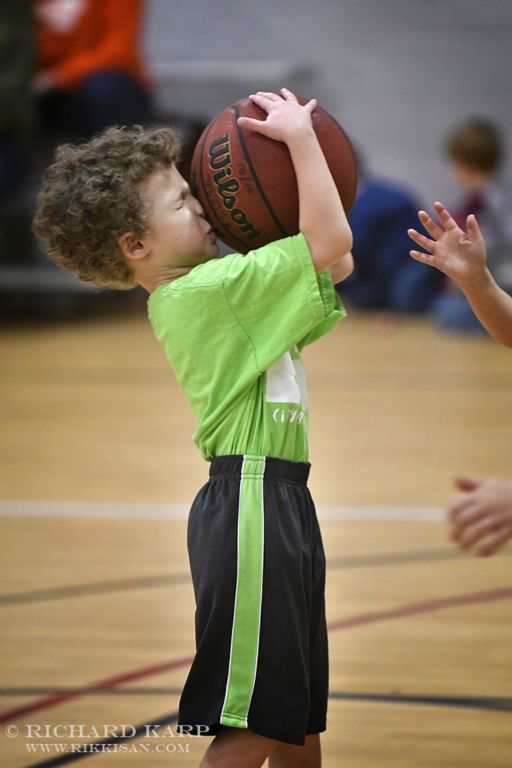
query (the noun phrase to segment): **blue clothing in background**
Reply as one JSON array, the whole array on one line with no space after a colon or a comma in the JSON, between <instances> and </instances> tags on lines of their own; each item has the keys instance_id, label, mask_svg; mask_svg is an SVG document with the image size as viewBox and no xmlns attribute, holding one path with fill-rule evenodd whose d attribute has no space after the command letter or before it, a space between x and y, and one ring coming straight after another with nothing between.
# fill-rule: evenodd
<instances>
[{"instance_id":1,"label":"blue clothing in background","mask_svg":"<svg viewBox=\"0 0 512 768\"><path fill-rule=\"evenodd\" d=\"M412 260L408 252L415 246L407 235L408 228L420 229L418 218L418 203L409 191L390 182L374 179L364 185L358 195L349 216L349 220L353 234L354 273L345 281L337 286L338 292L354 306L363 309L389 309L403 311L426 311L443 285L443 276L436 270Z\"/></svg>"}]
</instances>

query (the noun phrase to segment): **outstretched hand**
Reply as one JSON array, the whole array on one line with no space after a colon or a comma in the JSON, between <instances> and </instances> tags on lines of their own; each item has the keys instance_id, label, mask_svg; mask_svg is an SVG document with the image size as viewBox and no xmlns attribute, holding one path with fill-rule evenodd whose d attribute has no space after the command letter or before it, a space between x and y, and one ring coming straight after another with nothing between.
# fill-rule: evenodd
<instances>
[{"instance_id":1,"label":"outstretched hand","mask_svg":"<svg viewBox=\"0 0 512 768\"><path fill-rule=\"evenodd\" d=\"M461 286L472 283L480 278L485 273L486 265L485 244L476 219L474 215L468 216L466 221L467 232L460 228L447 210L439 201L433 205L440 220L440 226L424 211L420 211L418 215L421 223L429 234L430 238L426 237L413 229L408 229L408 235L416 244L425 249L427 253L411 249L410 254L415 260L435 267L448 276L452 278Z\"/></svg>"},{"instance_id":2,"label":"outstretched hand","mask_svg":"<svg viewBox=\"0 0 512 768\"><path fill-rule=\"evenodd\" d=\"M455 480L457 488L462 492L449 508L449 522L451 530L451 538L463 549L474 549L479 556L492 555L504 546L506 542L512 538L512 480L492 479L479 480L472 478L460 477Z\"/></svg>"},{"instance_id":3,"label":"outstretched hand","mask_svg":"<svg viewBox=\"0 0 512 768\"><path fill-rule=\"evenodd\" d=\"M242 116L238 118L238 125L243 128L251 130L278 141L288 142L297 136L312 131L312 120L311 115L317 104L315 99L310 100L306 105L299 104L296 96L289 90L282 88L280 94L268 92L259 92L250 96L251 101L263 110L268 116L263 120Z\"/></svg>"}]
</instances>

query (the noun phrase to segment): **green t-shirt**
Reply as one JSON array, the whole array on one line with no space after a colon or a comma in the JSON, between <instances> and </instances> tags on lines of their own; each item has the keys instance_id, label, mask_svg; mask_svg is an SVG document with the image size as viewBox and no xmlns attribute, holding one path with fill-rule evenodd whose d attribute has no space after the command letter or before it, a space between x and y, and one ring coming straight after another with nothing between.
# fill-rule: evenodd
<instances>
[{"instance_id":1,"label":"green t-shirt","mask_svg":"<svg viewBox=\"0 0 512 768\"><path fill-rule=\"evenodd\" d=\"M206 460L220 455L245 454L274 457L301 462L308 461L308 407L304 371L300 355L301 348L326 334L345 313L332 282L330 270L317 274L304 236L300 233L243 255L235 253L197 266L187 275L158 287L150 296L148 302L149 317L155 333L199 422L193 439Z\"/></svg>"}]
</instances>

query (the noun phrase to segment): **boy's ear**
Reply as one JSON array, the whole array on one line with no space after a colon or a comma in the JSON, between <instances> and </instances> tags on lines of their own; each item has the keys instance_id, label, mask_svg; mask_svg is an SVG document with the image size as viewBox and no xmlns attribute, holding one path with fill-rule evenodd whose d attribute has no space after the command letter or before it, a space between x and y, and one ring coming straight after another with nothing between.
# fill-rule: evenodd
<instances>
[{"instance_id":1,"label":"boy's ear","mask_svg":"<svg viewBox=\"0 0 512 768\"><path fill-rule=\"evenodd\" d=\"M117 239L117 243L126 259L135 260L144 258L148 255L149 251L148 247L142 239L135 236L132 232L127 232Z\"/></svg>"}]
</instances>

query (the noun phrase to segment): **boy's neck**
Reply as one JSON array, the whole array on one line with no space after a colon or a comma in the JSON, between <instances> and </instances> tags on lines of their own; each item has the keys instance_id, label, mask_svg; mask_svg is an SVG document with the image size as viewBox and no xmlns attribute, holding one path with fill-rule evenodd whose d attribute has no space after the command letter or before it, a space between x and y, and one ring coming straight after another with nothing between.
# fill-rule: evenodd
<instances>
[{"instance_id":1,"label":"boy's neck","mask_svg":"<svg viewBox=\"0 0 512 768\"><path fill-rule=\"evenodd\" d=\"M189 273L194 267L175 267L168 269L163 273L155 275L141 275L137 276L137 282L150 293L154 292L159 286L169 283Z\"/></svg>"}]
</instances>

